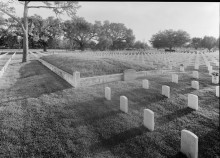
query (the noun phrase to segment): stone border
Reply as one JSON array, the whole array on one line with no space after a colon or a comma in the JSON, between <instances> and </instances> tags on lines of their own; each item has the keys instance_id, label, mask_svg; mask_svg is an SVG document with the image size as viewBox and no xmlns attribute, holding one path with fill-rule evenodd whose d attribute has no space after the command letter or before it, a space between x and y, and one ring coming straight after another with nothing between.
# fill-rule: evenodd
<instances>
[{"instance_id":1,"label":"stone border","mask_svg":"<svg viewBox=\"0 0 220 158\"><path fill-rule=\"evenodd\" d=\"M74 87L81 87L90 86L94 85L107 83L117 81L121 81L134 80L141 77L145 77L150 74L161 74L167 71L171 71L169 70L156 70L144 71L140 71L136 72L135 70L129 71L125 70L124 73L115 74L98 76L88 77L84 78L80 78L80 72L73 72L73 74L70 74L66 72L47 62L45 60L39 59L39 57L35 54L31 52L30 53L36 57L39 62L40 62L45 66L62 78L72 85ZM127 74L128 73L130 74Z\"/></svg>"},{"instance_id":2,"label":"stone border","mask_svg":"<svg viewBox=\"0 0 220 158\"><path fill-rule=\"evenodd\" d=\"M16 52L9 58L9 59L1 69L0 72L0 79L3 75L3 74L7 68L13 57L15 56ZM4 54L3 56L7 54L9 53Z\"/></svg>"}]
</instances>

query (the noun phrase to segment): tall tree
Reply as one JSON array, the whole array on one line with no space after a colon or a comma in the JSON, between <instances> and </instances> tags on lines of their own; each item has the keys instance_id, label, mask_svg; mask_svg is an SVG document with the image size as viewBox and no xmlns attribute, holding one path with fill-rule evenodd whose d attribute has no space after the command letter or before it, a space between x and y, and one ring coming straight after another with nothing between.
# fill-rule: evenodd
<instances>
[{"instance_id":1,"label":"tall tree","mask_svg":"<svg viewBox=\"0 0 220 158\"><path fill-rule=\"evenodd\" d=\"M195 37L193 38L192 38L191 42L191 46L195 48L196 49L200 47L201 47L202 38Z\"/></svg>"},{"instance_id":2,"label":"tall tree","mask_svg":"<svg viewBox=\"0 0 220 158\"><path fill-rule=\"evenodd\" d=\"M76 11L79 7L78 2L72 1L68 1L64 2L60 1L51 2L49 1L33 2L29 1L19 2L16 0L9 0L6 2L0 2L0 11L6 14L15 20L21 26L23 33L23 55L22 62L26 62L27 61L28 49L28 13L29 9L34 8L43 8L52 9L57 15L61 14L65 12L70 16L75 16ZM24 10L23 11L23 21L20 20L15 14L15 8L10 6L11 3L14 3L17 2L22 5L23 5ZM38 4L36 5L29 5L32 3Z\"/></svg>"},{"instance_id":3,"label":"tall tree","mask_svg":"<svg viewBox=\"0 0 220 158\"><path fill-rule=\"evenodd\" d=\"M204 36L201 43L202 45L202 47L207 48L210 52L211 49L215 47L216 43L216 41L217 41L215 37L209 36Z\"/></svg>"},{"instance_id":4,"label":"tall tree","mask_svg":"<svg viewBox=\"0 0 220 158\"><path fill-rule=\"evenodd\" d=\"M181 30L175 31L171 29L169 30L159 31L158 33L153 35L150 41L154 48L163 48L167 47L171 50L174 47L180 47L184 45L185 44L190 41L190 37L188 33L185 31Z\"/></svg>"},{"instance_id":5,"label":"tall tree","mask_svg":"<svg viewBox=\"0 0 220 158\"><path fill-rule=\"evenodd\" d=\"M73 42L76 42L79 46L82 51L84 50L86 45L96 36L97 36L97 30L96 32L97 27L94 25L88 22L83 18L82 17L78 17L72 20L68 20L64 22L64 26L63 29L65 33L65 37L69 39Z\"/></svg>"}]
</instances>

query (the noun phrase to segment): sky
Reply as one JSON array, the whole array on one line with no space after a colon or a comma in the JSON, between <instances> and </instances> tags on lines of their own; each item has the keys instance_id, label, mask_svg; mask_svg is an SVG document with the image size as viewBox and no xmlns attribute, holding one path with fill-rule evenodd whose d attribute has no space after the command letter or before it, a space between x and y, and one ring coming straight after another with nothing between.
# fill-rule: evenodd
<instances>
[{"instance_id":1,"label":"sky","mask_svg":"<svg viewBox=\"0 0 220 158\"><path fill-rule=\"evenodd\" d=\"M216 2L106 2L78 2L81 6L77 12L77 16L83 17L89 22L93 23L97 20L98 21L102 21L109 20L110 22L123 23L128 28L132 29L137 41L138 40L146 42L149 44L149 41L153 34L168 29L178 30L180 29L185 31L189 33L191 37L196 37L213 36L218 39L219 35L220 24L219 26L220 10L219 12L220 3ZM29 15L37 14L43 16L41 17L46 18L49 16L56 16L53 12L47 9L29 9ZM15 5L17 16L22 16L23 8L19 5ZM69 18L64 15L65 16L60 16L65 20ZM35 1L30 3L36 3Z\"/></svg>"}]
</instances>

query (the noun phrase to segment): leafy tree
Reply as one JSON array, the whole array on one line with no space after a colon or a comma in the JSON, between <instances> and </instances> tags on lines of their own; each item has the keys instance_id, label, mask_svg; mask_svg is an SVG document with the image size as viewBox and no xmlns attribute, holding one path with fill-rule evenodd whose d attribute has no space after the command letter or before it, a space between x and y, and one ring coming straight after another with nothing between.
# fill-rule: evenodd
<instances>
[{"instance_id":1,"label":"leafy tree","mask_svg":"<svg viewBox=\"0 0 220 158\"><path fill-rule=\"evenodd\" d=\"M73 17L75 14L77 9L79 8L78 3L79 2L71 1L65 1L67 2L57 1L53 2L47 1L43 1L37 2L38 4L40 3L43 5L31 5L29 4L34 3L36 4L36 2L27 1L19 2L16 0L9 0L6 2L0 2L0 11L6 14L12 18L19 24L22 29L23 33L23 55L22 62L26 62L27 61L28 47L28 13L29 9L34 8L44 8L51 9L58 15L63 13L66 12L67 14L68 15ZM23 5L24 10L23 15L23 20L21 21L15 14L15 8L10 6L11 3L15 3L16 2L22 5Z\"/></svg>"},{"instance_id":2,"label":"leafy tree","mask_svg":"<svg viewBox=\"0 0 220 158\"><path fill-rule=\"evenodd\" d=\"M149 48L148 44L140 41L136 41L133 46L133 48L138 49L148 49Z\"/></svg>"},{"instance_id":3,"label":"leafy tree","mask_svg":"<svg viewBox=\"0 0 220 158\"><path fill-rule=\"evenodd\" d=\"M216 42L216 46L219 50L219 37Z\"/></svg>"},{"instance_id":4,"label":"leafy tree","mask_svg":"<svg viewBox=\"0 0 220 158\"><path fill-rule=\"evenodd\" d=\"M201 44L203 48L207 48L209 51L213 48L215 47L217 39L216 41L216 38L215 38L211 36L204 36L202 40Z\"/></svg>"},{"instance_id":5,"label":"leafy tree","mask_svg":"<svg viewBox=\"0 0 220 158\"><path fill-rule=\"evenodd\" d=\"M54 17L48 17L47 19L43 19L38 15L34 15L29 18L29 34L31 38L31 43L36 45L37 44L44 48L44 51L46 51L46 47L49 46L53 48L56 48L56 45L58 45L57 40L58 42L58 40L62 34L61 23L59 19L55 19ZM34 46L33 44L32 46Z\"/></svg>"},{"instance_id":6,"label":"leafy tree","mask_svg":"<svg viewBox=\"0 0 220 158\"><path fill-rule=\"evenodd\" d=\"M158 49L160 48L164 48L168 47L170 50L174 47L180 47L184 45L185 44L190 41L190 37L188 33L185 31L181 30L175 31L171 29L170 30L160 31L157 34L153 35L150 41L153 46L153 47Z\"/></svg>"},{"instance_id":7,"label":"leafy tree","mask_svg":"<svg viewBox=\"0 0 220 158\"><path fill-rule=\"evenodd\" d=\"M201 47L202 39L202 38L201 38L196 37L192 38L191 42L191 46L195 48L196 49L200 47Z\"/></svg>"},{"instance_id":8,"label":"leafy tree","mask_svg":"<svg viewBox=\"0 0 220 158\"><path fill-rule=\"evenodd\" d=\"M70 39L71 42L76 42L79 46L82 51L84 50L86 45L96 36L97 36L96 26L88 22L83 18L82 17L78 17L72 20L68 20L64 22L63 31L64 29L64 36L69 39Z\"/></svg>"},{"instance_id":9,"label":"leafy tree","mask_svg":"<svg viewBox=\"0 0 220 158\"><path fill-rule=\"evenodd\" d=\"M111 45L112 47L113 42L111 38L109 38L106 36L101 36L99 39L99 41L96 47L97 49L102 50L102 51L110 48Z\"/></svg>"}]
</instances>

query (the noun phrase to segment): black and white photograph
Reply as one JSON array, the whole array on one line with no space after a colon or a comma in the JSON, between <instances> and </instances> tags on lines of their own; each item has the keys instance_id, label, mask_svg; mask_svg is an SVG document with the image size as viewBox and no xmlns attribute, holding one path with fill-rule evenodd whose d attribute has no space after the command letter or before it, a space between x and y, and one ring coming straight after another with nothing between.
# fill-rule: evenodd
<instances>
[{"instance_id":1,"label":"black and white photograph","mask_svg":"<svg viewBox=\"0 0 220 158\"><path fill-rule=\"evenodd\" d=\"M184 2L142 1L40 1L0 0L0 158L220 158L219 103L219 56L220 2Z\"/></svg>"}]
</instances>

